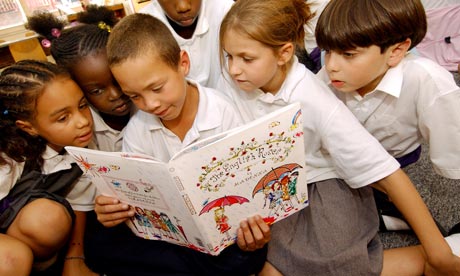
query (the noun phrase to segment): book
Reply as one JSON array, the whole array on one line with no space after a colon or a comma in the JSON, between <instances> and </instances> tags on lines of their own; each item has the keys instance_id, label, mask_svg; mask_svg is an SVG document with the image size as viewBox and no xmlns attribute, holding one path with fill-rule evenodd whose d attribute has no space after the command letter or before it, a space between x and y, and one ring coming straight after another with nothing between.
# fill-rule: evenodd
<instances>
[{"instance_id":1,"label":"book","mask_svg":"<svg viewBox=\"0 0 460 276\"><path fill-rule=\"evenodd\" d=\"M147 155L123 152L107 152L75 147L66 147L67 151L72 155L85 174L89 175L101 194L117 198L135 208L135 216L126 223L136 235L142 238L160 240L188 247L212 255L217 255L224 249L235 242L240 221L257 214L261 215L266 223L270 225L295 213L309 205L306 179L304 141L300 105L296 103L282 108L244 125L189 145L175 155L166 163Z\"/></svg>"}]
</instances>

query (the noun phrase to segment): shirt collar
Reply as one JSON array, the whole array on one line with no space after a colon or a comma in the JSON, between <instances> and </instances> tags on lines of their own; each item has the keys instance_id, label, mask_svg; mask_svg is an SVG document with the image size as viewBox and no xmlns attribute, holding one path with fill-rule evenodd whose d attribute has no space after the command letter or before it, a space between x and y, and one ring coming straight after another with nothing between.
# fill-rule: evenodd
<instances>
[{"instance_id":1,"label":"shirt collar","mask_svg":"<svg viewBox=\"0 0 460 276\"><path fill-rule=\"evenodd\" d=\"M395 67L389 68L378 85L377 86L374 91L380 91L388 94L393 96L397 98L400 96L402 87L403 79L403 66L404 60L403 60Z\"/></svg>"},{"instance_id":2,"label":"shirt collar","mask_svg":"<svg viewBox=\"0 0 460 276\"><path fill-rule=\"evenodd\" d=\"M269 103L273 103L277 101L282 101L285 103L289 103L290 98L296 87L303 77L306 69L302 70L302 66L299 62L297 57L295 55L293 58L293 62L285 79L282 85L279 90L276 94L269 93L265 93L259 89L259 99L264 102Z\"/></svg>"}]
</instances>

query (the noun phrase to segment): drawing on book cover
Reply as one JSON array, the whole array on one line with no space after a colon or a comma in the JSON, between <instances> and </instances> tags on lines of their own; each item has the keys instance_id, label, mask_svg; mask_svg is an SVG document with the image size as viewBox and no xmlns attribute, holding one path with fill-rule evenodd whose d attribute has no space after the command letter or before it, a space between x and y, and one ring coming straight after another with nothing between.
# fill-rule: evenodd
<instances>
[{"instance_id":1,"label":"drawing on book cover","mask_svg":"<svg viewBox=\"0 0 460 276\"><path fill-rule=\"evenodd\" d=\"M136 235L143 238L167 241L209 254L216 255L236 240L236 234L240 221L252 215L260 214L269 226L309 205L306 181L304 144L300 109L292 110L240 131L235 135L227 134L202 143L196 143L165 163L137 153L110 153L80 149L73 149L75 159L84 172L93 178L95 183L102 194L114 196L134 207L135 215L127 223Z\"/></svg>"}]
</instances>

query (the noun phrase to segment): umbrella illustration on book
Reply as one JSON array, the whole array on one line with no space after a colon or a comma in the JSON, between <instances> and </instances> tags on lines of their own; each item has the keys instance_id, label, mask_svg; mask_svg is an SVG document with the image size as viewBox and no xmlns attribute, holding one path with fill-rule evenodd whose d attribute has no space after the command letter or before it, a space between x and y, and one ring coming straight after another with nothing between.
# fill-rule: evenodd
<instances>
[{"instance_id":1,"label":"umbrella illustration on book","mask_svg":"<svg viewBox=\"0 0 460 276\"><path fill-rule=\"evenodd\" d=\"M284 176L288 173L293 173L295 169L301 168L303 167L296 163L288 163L275 168L273 168L260 179L256 185L253 190L252 195L254 197L256 193L257 193L264 190L264 188L269 187L276 183L281 181Z\"/></svg>"},{"instance_id":2,"label":"umbrella illustration on book","mask_svg":"<svg viewBox=\"0 0 460 276\"><path fill-rule=\"evenodd\" d=\"M234 195L230 195L228 196L224 196L207 203L200 212L199 215L201 215L204 213L208 212L212 209L217 208L221 208L235 204L242 204L250 201L246 198L241 196Z\"/></svg>"},{"instance_id":3,"label":"umbrella illustration on book","mask_svg":"<svg viewBox=\"0 0 460 276\"><path fill-rule=\"evenodd\" d=\"M220 232L222 234L226 234L227 239L232 239L228 233L231 228L228 222L229 218L225 214L225 206L230 206L234 204L242 204L250 201L246 198L241 196L233 195L225 196L214 200L206 204L202 210L200 211L199 215L206 213L213 209L214 211L214 219L216 223L216 227Z\"/></svg>"}]
</instances>

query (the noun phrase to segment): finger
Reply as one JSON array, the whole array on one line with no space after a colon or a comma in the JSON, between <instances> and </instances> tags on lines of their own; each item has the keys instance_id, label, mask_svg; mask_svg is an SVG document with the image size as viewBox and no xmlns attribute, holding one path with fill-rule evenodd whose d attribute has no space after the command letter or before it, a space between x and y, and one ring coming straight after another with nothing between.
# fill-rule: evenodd
<instances>
[{"instance_id":1,"label":"finger","mask_svg":"<svg viewBox=\"0 0 460 276\"><path fill-rule=\"evenodd\" d=\"M95 202L100 205L104 205L111 204L109 205L116 204L120 203L121 202L117 199L112 197L102 195L98 195L100 196L97 196Z\"/></svg>"},{"instance_id":2,"label":"finger","mask_svg":"<svg viewBox=\"0 0 460 276\"><path fill-rule=\"evenodd\" d=\"M96 212L97 216L97 220L103 224L108 223L111 221L115 221L122 220L124 221L134 216L134 212L131 210L125 210L127 211L122 211L107 213L100 213Z\"/></svg>"},{"instance_id":3,"label":"finger","mask_svg":"<svg viewBox=\"0 0 460 276\"><path fill-rule=\"evenodd\" d=\"M127 220L125 219L120 219L116 220L112 220L104 222L103 223L101 222L105 227L113 227L120 224L121 223L125 222Z\"/></svg>"},{"instance_id":4,"label":"finger","mask_svg":"<svg viewBox=\"0 0 460 276\"><path fill-rule=\"evenodd\" d=\"M108 214L113 213L126 211L130 210L130 208L128 204L120 203L116 204L110 204L102 205L96 204L95 207L95 212L98 214Z\"/></svg>"},{"instance_id":5,"label":"finger","mask_svg":"<svg viewBox=\"0 0 460 276\"><path fill-rule=\"evenodd\" d=\"M243 230L240 228L238 228L237 233L237 244L240 249L245 251L247 250L247 246L244 237Z\"/></svg>"},{"instance_id":6,"label":"finger","mask_svg":"<svg viewBox=\"0 0 460 276\"><path fill-rule=\"evenodd\" d=\"M256 243L252 230L248 221L249 220L244 220L240 222L240 229L242 230L244 239L246 244L246 250L251 251L257 249L256 244Z\"/></svg>"}]
</instances>

